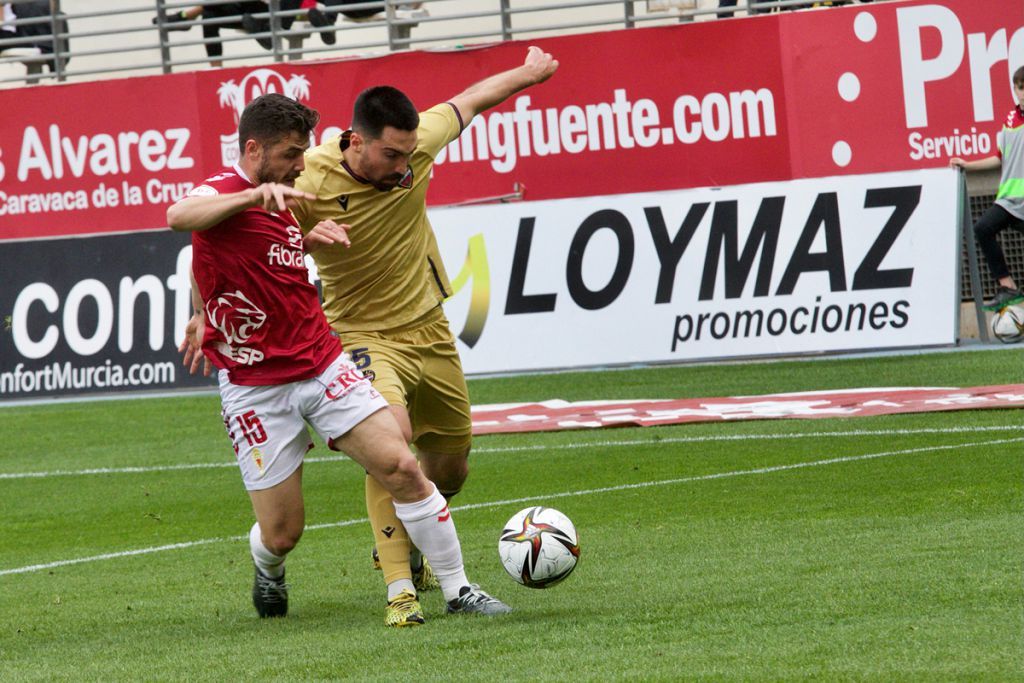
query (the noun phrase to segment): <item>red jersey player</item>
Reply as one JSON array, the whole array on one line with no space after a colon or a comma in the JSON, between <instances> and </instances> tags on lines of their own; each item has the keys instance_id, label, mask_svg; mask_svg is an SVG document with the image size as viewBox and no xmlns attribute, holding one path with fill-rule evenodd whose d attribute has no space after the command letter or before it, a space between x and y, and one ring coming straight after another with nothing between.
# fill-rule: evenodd
<instances>
[{"instance_id":1,"label":"red jersey player","mask_svg":"<svg viewBox=\"0 0 1024 683\"><path fill-rule=\"evenodd\" d=\"M467 581L456 531L445 500L421 471L385 401L353 365L330 330L304 263L305 252L320 248L343 248L348 245L347 226L322 220L304 238L288 208L298 199L313 197L292 187L304 167L304 154L319 114L280 94L256 97L246 108L239 121L240 159L238 165L207 179L166 212L170 228L193 232L193 301L196 309L185 338L186 364L198 367L200 351L218 369L224 419L257 519L250 532L250 547L255 567L253 602L261 617L286 615L289 589L284 580L284 557L297 543L305 526L301 478L303 456L312 446L306 423L316 430L331 449L345 452L388 490L413 542L431 560L451 612L501 614L512 610Z\"/></svg>"}]
</instances>

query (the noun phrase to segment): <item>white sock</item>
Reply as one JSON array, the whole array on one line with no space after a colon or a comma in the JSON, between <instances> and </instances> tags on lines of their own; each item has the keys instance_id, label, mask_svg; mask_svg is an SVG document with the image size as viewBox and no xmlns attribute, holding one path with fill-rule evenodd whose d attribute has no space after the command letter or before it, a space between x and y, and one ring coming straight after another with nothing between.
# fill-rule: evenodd
<instances>
[{"instance_id":1,"label":"white sock","mask_svg":"<svg viewBox=\"0 0 1024 683\"><path fill-rule=\"evenodd\" d=\"M267 577L276 579L282 577L285 571L284 567L285 557L273 554L270 550L265 547L262 541L260 528L258 522L251 528L249 537L251 554L256 565L261 572Z\"/></svg>"},{"instance_id":2,"label":"white sock","mask_svg":"<svg viewBox=\"0 0 1024 683\"><path fill-rule=\"evenodd\" d=\"M441 586L446 602L458 597L460 589L469 584L464 571L461 549L455 526L445 500L434 486L432 494L423 500L409 504L394 503L397 517L402 521L412 542L430 562Z\"/></svg>"},{"instance_id":3,"label":"white sock","mask_svg":"<svg viewBox=\"0 0 1024 683\"><path fill-rule=\"evenodd\" d=\"M388 597L388 601L390 601L399 595L404 589L416 595L416 591L413 582L409 579L403 579L405 578L395 580L387 585Z\"/></svg>"}]
</instances>

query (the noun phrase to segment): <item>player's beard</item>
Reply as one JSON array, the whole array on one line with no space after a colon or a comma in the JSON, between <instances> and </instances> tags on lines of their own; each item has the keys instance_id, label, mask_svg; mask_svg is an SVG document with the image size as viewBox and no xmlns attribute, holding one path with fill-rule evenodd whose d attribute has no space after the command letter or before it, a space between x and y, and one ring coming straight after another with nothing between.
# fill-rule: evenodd
<instances>
[{"instance_id":1,"label":"player's beard","mask_svg":"<svg viewBox=\"0 0 1024 683\"><path fill-rule=\"evenodd\" d=\"M289 186L294 186L295 181L299 175L299 173L290 172L282 176L273 173L266 162L263 162L257 170L256 175L257 184L270 183L274 183L283 184Z\"/></svg>"},{"instance_id":2,"label":"player's beard","mask_svg":"<svg viewBox=\"0 0 1024 683\"><path fill-rule=\"evenodd\" d=\"M371 181L371 184L378 190L384 192L390 191L399 185L405 176L405 174L392 174L375 181Z\"/></svg>"},{"instance_id":3,"label":"player's beard","mask_svg":"<svg viewBox=\"0 0 1024 683\"><path fill-rule=\"evenodd\" d=\"M374 187L381 192L387 192L397 186L401 179L401 177L389 176L381 180L373 183Z\"/></svg>"},{"instance_id":4,"label":"player's beard","mask_svg":"<svg viewBox=\"0 0 1024 683\"><path fill-rule=\"evenodd\" d=\"M296 179L301 174L292 170L287 171L283 175L274 173L271 167L266 148L258 166L255 173L255 180L257 184L272 183L282 184L293 187Z\"/></svg>"}]
</instances>

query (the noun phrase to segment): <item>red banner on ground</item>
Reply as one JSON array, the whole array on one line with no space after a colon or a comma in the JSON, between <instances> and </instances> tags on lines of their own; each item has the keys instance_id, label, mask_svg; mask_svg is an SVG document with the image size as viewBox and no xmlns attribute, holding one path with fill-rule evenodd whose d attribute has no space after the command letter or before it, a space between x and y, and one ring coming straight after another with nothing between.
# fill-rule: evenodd
<instances>
[{"instance_id":1,"label":"red banner on ground","mask_svg":"<svg viewBox=\"0 0 1024 683\"><path fill-rule=\"evenodd\" d=\"M775 419L805 419L874 416L891 414L1024 407L1024 384L964 388L873 388L806 392L740 397L687 399L570 402L555 400L533 403L473 406L472 413L474 435L521 432L552 431L627 426L651 426L688 423Z\"/></svg>"}]
</instances>

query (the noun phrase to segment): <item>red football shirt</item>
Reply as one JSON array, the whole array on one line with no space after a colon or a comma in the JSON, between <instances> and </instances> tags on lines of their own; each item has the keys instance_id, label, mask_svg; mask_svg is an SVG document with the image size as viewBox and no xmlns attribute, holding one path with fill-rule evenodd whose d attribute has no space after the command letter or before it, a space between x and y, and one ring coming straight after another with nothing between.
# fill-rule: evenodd
<instances>
[{"instance_id":1,"label":"red football shirt","mask_svg":"<svg viewBox=\"0 0 1024 683\"><path fill-rule=\"evenodd\" d=\"M309 282L302 244L302 233L290 212L269 212L261 208L250 208L231 216L213 227L192 233L192 268L204 303L206 322L203 352L215 366L227 370L232 383L243 385L275 385L308 379L322 372L341 352L340 340L332 334L321 308L316 287ZM233 193L255 187L239 167L235 166L207 179L190 192L190 197Z\"/></svg>"}]
</instances>

